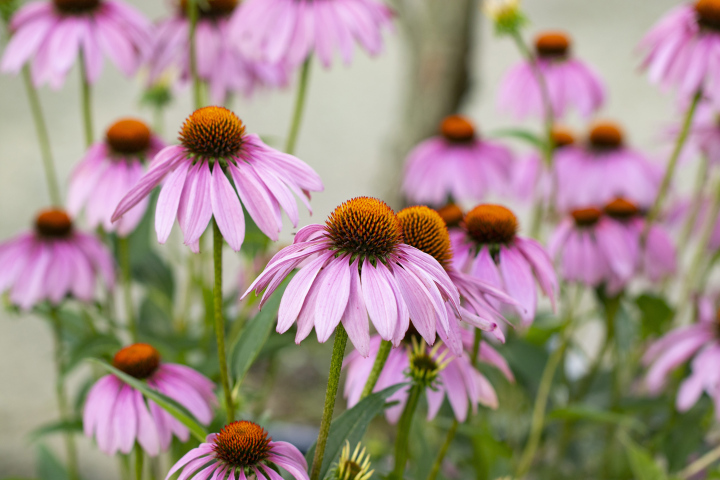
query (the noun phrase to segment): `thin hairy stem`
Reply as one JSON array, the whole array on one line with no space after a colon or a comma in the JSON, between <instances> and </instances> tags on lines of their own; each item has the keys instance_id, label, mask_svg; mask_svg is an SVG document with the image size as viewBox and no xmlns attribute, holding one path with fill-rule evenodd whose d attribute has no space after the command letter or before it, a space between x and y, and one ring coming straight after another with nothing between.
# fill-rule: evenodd
<instances>
[{"instance_id":1,"label":"thin hairy stem","mask_svg":"<svg viewBox=\"0 0 720 480\"><path fill-rule=\"evenodd\" d=\"M459 423L455 418L450 428L447 433L445 441L440 449L431 469L430 473L427 478L427 480L434 480L436 479L448 450L453 441L457 431Z\"/></svg>"},{"instance_id":2,"label":"thin hairy stem","mask_svg":"<svg viewBox=\"0 0 720 480\"><path fill-rule=\"evenodd\" d=\"M80 57L81 95L81 99L83 119L85 140L86 149L90 147L94 141L94 132L92 108L92 97L91 86L88 80L84 56L81 50Z\"/></svg>"},{"instance_id":3,"label":"thin hairy stem","mask_svg":"<svg viewBox=\"0 0 720 480\"><path fill-rule=\"evenodd\" d=\"M381 374L390 352L392 348L392 343L386 340L382 340L371 372L367 380L360 398L361 400L371 394L373 391Z\"/></svg>"},{"instance_id":4,"label":"thin hairy stem","mask_svg":"<svg viewBox=\"0 0 720 480\"><path fill-rule=\"evenodd\" d=\"M410 389L406 405L398 423L396 440L395 445L395 462L393 472L388 476L392 480L403 480L408 457L409 438L412 421L423 387L418 384L413 384Z\"/></svg>"},{"instance_id":5,"label":"thin hairy stem","mask_svg":"<svg viewBox=\"0 0 720 480\"><path fill-rule=\"evenodd\" d=\"M227 423L232 423L234 420L234 412L231 387L230 386L227 361L225 341L225 327L223 311L222 280L222 256L223 238L216 221L213 217L212 223L213 227L213 256L214 276L213 299L214 321L216 334L218 354L218 358L220 370L220 377L225 399Z\"/></svg>"}]
</instances>

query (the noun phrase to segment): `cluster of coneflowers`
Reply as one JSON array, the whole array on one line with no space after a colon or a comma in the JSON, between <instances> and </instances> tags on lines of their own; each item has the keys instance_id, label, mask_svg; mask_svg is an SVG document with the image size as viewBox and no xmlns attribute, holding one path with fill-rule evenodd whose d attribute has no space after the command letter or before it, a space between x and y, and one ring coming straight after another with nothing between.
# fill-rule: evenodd
<instances>
[{"instance_id":1,"label":"cluster of coneflowers","mask_svg":"<svg viewBox=\"0 0 720 480\"><path fill-rule=\"evenodd\" d=\"M184 454L166 474L184 480L282 479L281 470L296 479L368 480L376 473L356 431L332 421L343 369L348 410L367 416L371 399L380 405L365 423L381 411L394 427L394 460L388 479L405 479L417 409L426 404L428 423L440 415L446 400L453 418L426 478L434 480L447 465L446 455L461 422L474 429L480 406L498 410L504 403L492 381L515 382L517 365L506 360L505 340L532 336L538 319L557 314L555 336L538 382L526 440L510 473L523 479L538 461L554 379L581 324L582 299L569 293L594 292L594 310L604 312L606 341L586 368L581 387L564 395L574 401L591 387L608 353L619 371L618 310L634 289L662 293L681 270L673 230L682 246L697 236L699 245L680 286L679 312L694 302L692 325L677 325L645 350L647 393L677 388L677 411L687 411L706 393L720 402L718 297L706 284L720 249L720 186L705 186L720 158L720 0L699 0L676 7L641 42L649 79L675 92L683 122L668 131L676 143L665 166L632 146L621 124L597 118L608 94L602 80L574 51L571 37L564 31L540 32L531 46L523 38L526 21L516 0L486 0L484 7L499 33L514 40L525 59L507 73L498 96L498 108L520 120L537 120L542 134L526 133L534 149L522 159L500 138L478 130L470 117L457 113L440 120L437 135L418 144L407 156L401 189L410 206L395 211L381 199L365 196L345 200L321 223L298 228L289 246L251 251L255 258L270 260L237 296L254 306L251 293L261 296L257 307L276 310L248 322L276 321L277 334L292 332L298 345L314 331L319 344L335 338L317 442L306 458L292 443L273 440L262 426L248 419L239 394L242 380L230 377L226 335L230 329L242 337L244 318L229 319L223 292L223 245L242 254L248 232L257 230L273 243L281 238L284 212L295 230L300 226L299 201L310 211L311 194L325 188L314 169L295 155L310 67L315 57L327 69L338 55L350 64L357 44L373 55L383 50L383 34L401 14L377 0L187 0L173 2L170 17L154 24L121 0L35 0L14 11L0 0L10 36L0 62L2 72L23 75L36 125L52 206L36 215L33 230L0 244L0 288L11 306L49 318L55 335L59 405L64 421L70 421L62 378L67 366L66 311L77 309L128 344L95 364L106 373L89 388L82 407L82 430L106 455L134 455L137 480L144 478L143 455L155 457L182 442ZM183 363L163 361L165 345L144 343L132 284L131 239L145 218L153 223L159 245L169 241L175 220L191 253L212 249L213 280L206 308L217 338L211 378ZM91 87L100 80L105 57L128 77L144 71L151 98L161 107L164 96L190 85L196 108L179 127L178 144L169 145L142 120L124 116L108 127L101 140L94 137ZM65 197L61 196L36 88L45 85L59 90L75 64L81 69L86 152L72 172ZM284 150L269 145L226 106L233 95L286 87L298 76L298 99ZM703 157L692 199L677 199L671 188L678 165ZM532 204L527 233L513 210L489 199L498 197ZM69 480L80 479L73 431L65 429ZM717 448L686 467L678 476L688 479L720 457ZM590 124L585 133L567 128L573 111ZM679 383L670 373L692 358L687 377ZM122 321L118 325L114 287L122 284ZM630 385L617 375L613 391ZM355 350L345 356L348 339Z\"/></svg>"}]
</instances>

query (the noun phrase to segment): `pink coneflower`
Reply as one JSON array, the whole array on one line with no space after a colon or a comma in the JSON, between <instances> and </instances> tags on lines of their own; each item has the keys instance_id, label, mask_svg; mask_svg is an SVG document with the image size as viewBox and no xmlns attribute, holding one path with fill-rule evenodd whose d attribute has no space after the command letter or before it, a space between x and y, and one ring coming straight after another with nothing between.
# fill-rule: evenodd
<instances>
[{"instance_id":1,"label":"pink coneflower","mask_svg":"<svg viewBox=\"0 0 720 480\"><path fill-rule=\"evenodd\" d=\"M336 49L347 65L351 62L356 42L372 55L378 55L383 49L382 29L391 27L392 12L387 6L375 0L334 0L330 1L298 0L246 0L236 11L230 23L231 40L240 47L247 57L269 62L273 64L280 63L298 66L314 53L326 68L331 65Z\"/></svg>"},{"instance_id":2,"label":"pink coneflower","mask_svg":"<svg viewBox=\"0 0 720 480\"><path fill-rule=\"evenodd\" d=\"M272 441L265 429L251 421L236 421L222 428L219 433L208 435L206 442L193 449L184 456L172 467L165 480L169 479L172 475L182 469L180 479L201 480L212 478L212 480L248 480L252 479L261 480L265 479L278 480L283 478L270 466L274 465L284 469L296 480L308 480L307 463L300 451L294 445L280 441Z\"/></svg>"},{"instance_id":3,"label":"pink coneflower","mask_svg":"<svg viewBox=\"0 0 720 480\"><path fill-rule=\"evenodd\" d=\"M426 388L428 403L428 420L432 420L437 414L446 396L458 421L463 422L467 419L468 407L472 409L473 414L477 413L477 405L480 404L494 409L498 407L498 399L494 389L486 377L473 367L468 355L454 356L441 345L433 349L426 347L423 359L440 370L437 383L431 387ZM365 358L356 351L352 352L345 360L344 367L347 371L347 378L344 389L344 395L350 408L358 402L374 364L382 339L376 336L371 339L370 355ZM408 348L393 348L390 352L373 392L380 391L391 386L408 382L407 374L411 367L411 353ZM504 374L509 381L514 382L514 377L505 360L487 343L483 341L480 346L478 360L496 367ZM407 401L409 386L397 392L387 400L391 402L400 402L386 410L386 418L392 423L397 423ZM464 330L463 341L471 352L474 337ZM407 343L413 334L409 333Z\"/></svg>"},{"instance_id":4,"label":"pink coneflower","mask_svg":"<svg viewBox=\"0 0 720 480\"><path fill-rule=\"evenodd\" d=\"M698 303L698 324L676 328L652 344L645 353L643 361L649 368L646 378L646 385L652 394L659 394L665 386L671 372L693 357L690 376L682 382L676 401L677 410L687 411L695 404L704 391L714 400L716 406L715 411L716 418L720 419L720 384L720 369L716 368L720 360L720 313L717 309L715 300L704 296Z\"/></svg>"},{"instance_id":5,"label":"pink coneflower","mask_svg":"<svg viewBox=\"0 0 720 480\"><path fill-rule=\"evenodd\" d=\"M86 73L86 80L92 84L99 78L103 65L103 54L111 59L118 69L127 76L132 76L138 67L151 38L151 23L133 7L119 0L53 0L31 2L24 6L12 17L10 28L13 34L4 54L0 66L2 72L18 73L25 63L30 63L33 80L37 86L47 83L53 88L60 88L75 61L82 57Z\"/></svg>"},{"instance_id":6,"label":"pink coneflower","mask_svg":"<svg viewBox=\"0 0 720 480\"><path fill-rule=\"evenodd\" d=\"M713 106L704 103L699 105L693 119L689 132L688 138L682 156L683 160L694 160L703 155L713 165L720 163L720 117ZM674 143L681 130L681 126L674 126L669 132L669 137Z\"/></svg>"},{"instance_id":7,"label":"pink coneflower","mask_svg":"<svg viewBox=\"0 0 720 480\"><path fill-rule=\"evenodd\" d=\"M629 239L625 228L618 222L603 214L602 210L595 208L576 209L559 224L552 236L549 245L549 250L553 258L559 258L561 275L566 281L579 282L592 287L607 284L612 292L619 291L634 273L637 262L638 244Z\"/></svg>"},{"instance_id":8,"label":"pink coneflower","mask_svg":"<svg viewBox=\"0 0 720 480\"><path fill-rule=\"evenodd\" d=\"M306 338L314 327L319 341L325 342L341 321L356 349L364 356L369 352L369 331L368 316L382 338L398 346L410 326L410 319L429 344L434 343L438 325L446 337L453 334L452 320L459 316L460 302L458 291L441 265L431 256L402 242L402 228L393 210L383 202L374 198L360 197L346 202L336 208L324 225L309 225L298 232L292 245L281 250L270 262L243 297L254 290L258 293L267 288L259 305L264 303L288 274L305 260L310 259L289 283L280 304L277 331L283 334L297 321L296 343Z\"/></svg>"},{"instance_id":9,"label":"pink coneflower","mask_svg":"<svg viewBox=\"0 0 720 480\"><path fill-rule=\"evenodd\" d=\"M514 158L510 150L504 146L478 137L473 124L468 118L456 114L443 119L440 129L441 135L427 140L419 144L407 157L402 189L409 201L439 206L449 201L478 201L490 192L502 192L503 187L508 185Z\"/></svg>"},{"instance_id":10,"label":"pink coneflower","mask_svg":"<svg viewBox=\"0 0 720 480\"><path fill-rule=\"evenodd\" d=\"M10 290L10 301L23 309L29 309L38 303L45 300L57 305L68 295L85 302L91 302L95 297L95 291L98 277L102 277L105 286L110 290L114 285L115 278L113 258L100 241L91 235L76 231L70 218L64 211L52 209L43 211L36 218L34 231L22 234L0 245L0 292Z\"/></svg>"},{"instance_id":11,"label":"pink coneflower","mask_svg":"<svg viewBox=\"0 0 720 480\"><path fill-rule=\"evenodd\" d=\"M528 155L524 161L518 162L513 170L513 176L512 183L514 192L516 197L525 201L533 199L550 200L552 196L553 188L553 183L551 174L544 160L539 152L535 151ZM556 127L551 131L554 151L556 153L575 144L575 135L569 130L562 127Z\"/></svg>"},{"instance_id":12,"label":"pink coneflower","mask_svg":"<svg viewBox=\"0 0 720 480\"><path fill-rule=\"evenodd\" d=\"M289 70L282 65L259 62L246 58L230 40L228 25L229 19L239 0L209 0L204 10L201 4L195 35L195 46L197 53L197 71L199 78L209 84L210 98L216 104L223 104L230 93L241 93L248 97L259 87L285 87L289 80ZM148 61L150 72L149 83L154 84L169 70L174 68L179 72L182 82L191 80L190 61L189 34L190 23L187 17L187 0L181 0L176 6L176 13L170 18L161 22L157 28Z\"/></svg>"},{"instance_id":13,"label":"pink coneflower","mask_svg":"<svg viewBox=\"0 0 720 480\"><path fill-rule=\"evenodd\" d=\"M452 236L454 257L453 264L456 269L480 279L505 292L512 298L518 302L521 308L520 314L523 324L528 325L534 320L537 304L536 281L554 305L557 288L557 281L551 260L543 247L536 240L517 236L519 226L516 216L508 209L502 206L485 204L477 206L466 215L463 224L464 234Z\"/></svg>"},{"instance_id":14,"label":"pink coneflower","mask_svg":"<svg viewBox=\"0 0 720 480\"><path fill-rule=\"evenodd\" d=\"M255 134L246 134L244 124L234 113L222 107L211 106L199 109L188 117L180 132L181 145L167 147L157 154L148 171L121 201L112 217L114 222L148 196L151 191L165 179L157 204L155 225L159 243L166 243L176 217L184 236L184 241L194 253L199 251L199 240L213 216L224 238L233 250L240 251L245 233L243 205L262 232L276 242L282 226L281 208L286 212L293 225L297 226L299 219L297 205L292 194L296 194L310 210L309 191L322 191L323 186L319 176L306 164L295 157L270 148ZM234 186L227 177L232 178Z\"/></svg>"},{"instance_id":15,"label":"pink coneflower","mask_svg":"<svg viewBox=\"0 0 720 480\"><path fill-rule=\"evenodd\" d=\"M716 87L720 79L720 73L714 59L720 55L720 2L716 0L699 0L692 3L686 3L671 10L641 41L640 46L646 53L643 65L648 72L650 80L666 88L676 88L683 97L689 99L700 91L712 101L716 107L720 105L720 96Z\"/></svg>"},{"instance_id":16,"label":"pink coneflower","mask_svg":"<svg viewBox=\"0 0 720 480\"><path fill-rule=\"evenodd\" d=\"M118 452L126 454L131 453L136 441L148 455L153 456L169 448L173 435L185 443L189 438L189 429L151 400L145 401L141 392L126 384L112 373L99 379L89 391L83 414L83 426L86 437L95 437L99 449L110 456ZM161 362L158 351L148 344L138 343L124 348L117 352L113 360L114 367L137 379L146 381L149 387L171 398L183 406L202 424L209 424L213 417L213 406L217 403L212 382L201 374L186 366Z\"/></svg>"},{"instance_id":17,"label":"pink coneflower","mask_svg":"<svg viewBox=\"0 0 720 480\"><path fill-rule=\"evenodd\" d=\"M619 197L629 199L643 209L649 208L655 200L662 173L644 154L625 145L625 141L622 129L616 124L609 122L599 122L592 128L588 141L584 146L571 146L557 151L555 157L555 176L557 180L557 206L562 212L594 205L603 205Z\"/></svg>"},{"instance_id":18,"label":"pink coneflower","mask_svg":"<svg viewBox=\"0 0 720 480\"><path fill-rule=\"evenodd\" d=\"M605 99L604 87L598 75L586 64L570 55L571 39L564 32L546 32L537 37L535 43L535 61L546 85L554 116L558 118L563 118L572 107L585 117L589 117L601 108ZM545 114L542 91L531 61L525 60L510 70L504 78L499 95L498 106L500 110L510 112L520 119L531 115L540 117Z\"/></svg>"},{"instance_id":19,"label":"pink coneflower","mask_svg":"<svg viewBox=\"0 0 720 480\"><path fill-rule=\"evenodd\" d=\"M133 231L142 219L147 207L148 199L143 199L121 219L113 225L111 217L120 200L138 181L143 175L145 162L156 155L165 145L159 137L153 134L146 124L136 119L127 118L119 120L108 129L104 140L92 145L71 176L68 194L68 211L76 217L84 207L89 228L101 227L107 232L116 232L120 236L127 236Z\"/></svg>"}]
</instances>

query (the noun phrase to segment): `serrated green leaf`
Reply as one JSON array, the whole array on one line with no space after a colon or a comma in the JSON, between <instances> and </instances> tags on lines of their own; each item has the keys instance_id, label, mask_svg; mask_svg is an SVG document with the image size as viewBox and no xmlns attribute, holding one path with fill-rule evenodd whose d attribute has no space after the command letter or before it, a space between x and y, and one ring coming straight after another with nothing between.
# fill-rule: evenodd
<instances>
[{"instance_id":1,"label":"serrated green leaf","mask_svg":"<svg viewBox=\"0 0 720 480\"><path fill-rule=\"evenodd\" d=\"M68 480L68 475L64 466L52 452L44 445L40 445L37 451L36 470L40 480Z\"/></svg>"},{"instance_id":2,"label":"serrated green leaf","mask_svg":"<svg viewBox=\"0 0 720 480\"><path fill-rule=\"evenodd\" d=\"M669 480L668 476L654 460L649 452L630 439L626 434L622 434L619 439L625 448L630 465L636 480Z\"/></svg>"},{"instance_id":3,"label":"serrated green leaf","mask_svg":"<svg viewBox=\"0 0 720 480\"><path fill-rule=\"evenodd\" d=\"M174 400L167 396L150 388L146 383L122 372L111 365L97 359L88 359L92 362L99 365L132 387L138 390L148 399L153 401L188 428L193 435L201 442L205 441L207 434L205 430L188 410Z\"/></svg>"},{"instance_id":4,"label":"serrated green leaf","mask_svg":"<svg viewBox=\"0 0 720 480\"><path fill-rule=\"evenodd\" d=\"M557 409L551 412L548 417L551 420L585 420L593 422L620 425L635 431L641 433L647 430L644 424L635 418L631 416L584 406L571 406L566 408Z\"/></svg>"},{"instance_id":5,"label":"serrated green leaf","mask_svg":"<svg viewBox=\"0 0 720 480\"><path fill-rule=\"evenodd\" d=\"M35 441L47 435L58 433L66 433L71 432L75 433L82 432L82 420L78 418L68 420L51 422L40 427L32 431L29 435L31 441Z\"/></svg>"}]
</instances>

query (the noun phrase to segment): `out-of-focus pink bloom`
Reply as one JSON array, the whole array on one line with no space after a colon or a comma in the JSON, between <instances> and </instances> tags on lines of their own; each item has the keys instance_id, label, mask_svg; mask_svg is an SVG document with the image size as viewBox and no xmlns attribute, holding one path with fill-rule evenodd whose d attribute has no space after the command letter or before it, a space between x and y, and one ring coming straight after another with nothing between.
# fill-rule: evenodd
<instances>
[{"instance_id":1,"label":"out-of-focus pink bloom","mask_svg":"<svg viewBox=\"0 0 720 480\"><path fill-rule=\"evenodd\" d=\"M571 40L564 32L546 32L537 37L535 43L535 61L546 85L555 118L563 118L572 107L585 117L590 117L603 105L605 98L604 87L598 75L586 64L570 55ZM520 120L531 115L541 117L545 114L542 91L532 64L530 60L525 60L510 70L502 82L497 107L502 111L509 111Z\"/></svg>"},{"instance_id":2,"label":"out-of-focus pink bloom","mask_svg":"<svg viewBox=\"0 0 720 480\"><path fill-rule=\"evenodd\" d=\"M689 199L681 199L674 204L667 214L667 222L670 226L675 228L684 225L693 208L693 202ZM695 234L701 234L704 227L708 221L712 200L711 198L705 197L700 199L700 203L695 221L691 231ZM714 227L707 246L709 252L715 252L720 249L720 215L712 221L714 221Z\"/></svg>"},{"instance_id":3,"label":"out-of-focus pink bloom","mask_svg":"<svg viewBox=\"0 0 720 480\"><path fill-rule=\"evenodd\" d=\"M213 216L225 240L234 251L240 251L245 235L244 206L261 231L271 239L277 242L282 226L281 207L296 227L300 218L293 193L299 197L310 210L309 191L322 191L323 186L319 176L306 164L295 157L270 148L256 134L246 134L244 125L234 113L222 107L203 107L187 118L180 132L181 145L167 147L156 155L148 171L122 199L112 217L112 221L116 221L142 201L165 179L157 204L155 223L158 241L165 244L176 217L184 236L184 241L194 253L199 251L199 240Z\"/></svg>"},{"instance_id":4,"label":"out-of-focus pink bloom","mask_svg":"<svg viewBox=\"0 0 720 480\"><path fill-rule=\"evenodd\" d=\"M707 103L702 103L697 109L689 133L688 138L681 157L683 161L695 160L703 156L713 165L720 164L720 118L717 113L715 107ZM668 133L668 139L675 143L682 127L678 125L671 128Z\"/></svg>"},{"instance_id":5,"label":"out-of-focus pink bloom","mask_svg":"<svg viewBox=\"0 0 720 480\"><path fill-rule=\"evenodd\" d=\"M326 342L341 321L354 347L364 356L368 355L370 338L368 316L382 338L399 346L412 322L415 328L429 344L434 344L438 329L445 339L456 334L456 324L460 315L460 299L458 291L439 262L428 254L401 242L402 228L393 210L383 202L374 198L360 197L346 202L336 208L324 225L308 225L295 234L294 244L281 250L270 262L243 297L254 291L266 290L259 305L264 303L292 270L308 260L287 286L279 307L277 331L282 334L297 322L296 343L308 337L314 326L319 342ZM450 342L451 347L459 342Z\"/></svg>"},{"instance_id":6,"label":"out-of-focus pink bloom","mask_svg":"<svg viewBox=\"0 0 720 480\"><path fill-rule=\"evenodd\" d=\"M151 23L133 7L119 0L53 0L30 2L19 10L11 19L10 28L13 34L0 63L0 71L17 74L25 64L29 63L35 85L49 84L51 88L58 89L63 85L67 74L78 59L83 59L87 82L95 83L101 74L103 66L103 56L107 56L124 75L132 76L139 66L151 39Z\"/></svg>"},{"instance_id":7,"label":"out-of-focus pink bloom","mask_svg":"<svg viewBox=\"0 0 720 480\"><path fill-rule=\"evenodd\" d=\"M195 34L195 46L197 53L197 72L200 79L208 83L211 101L216 104L223 104L230 93L241 93L248 97L259 87L278 88L288 86L290 70L279 63L272 64L249 59L230 41L228 25L229 19L237 4L238 0L209 0L206 9L201 8ZM182 0L177 7L176 13L170 18L160 22L155 35L148 61L150 71L149 82L153 84L160 80L165 73L175 68L184 84L191 80L190 61L189 34L190 23L186 14L188 0Z\"/></svg>"},{"instance_id":8,"label":"out-of-focus pink bloom","mask_svg":"<svg viewBox=\"0 0 720 480\"><path fill-rule=\"evenodd\" d=\"M86 437L95 438L99 449L110 456L118 452L129 454L137 441L148 455L153 456L169 448L173 435L185 443L189 438L189 429L151 400L145 401L141 392L126 384L112 373L98 380L88 394L83 414L83 426ZM162 363L156 349L147 344L138 343L121 349L115 356L113 362L114 367L135 378L146 381L149 387L171 398L183 406L202 424L208 425L213 419L213 407L217 402L214 392L214 385L208 378L188 367L178 364Z\"/></svg>"},{"instance_id":9,"label":"out-of-focus pink bloom","mask_svg":"<svg viewBox=\"0 0 720 480\"><path fill-rule=\"evenodd\" d=\"M453 115L444 119L440 127L441 135L427 140L419 144L407 157L402 189L409 201L437 206L443 205L449 201L479 201L490 192L502 192L509 184L514 161L513 155L507 147L478 137L473 124L468 118L457 115Z\"/></svg>"},{"instance_id":10,"label":"out-of-focus pink bloom","mask_svg":"<svg viewBox=\"0 0 720 480\"><path fill-rule=\"evenodd\" d=\"M554 305L557 288L557 280L551 260L543 247L535 240L517 236L518 222L514 214L507 208L497 205L483 205L477 206L466 215L463 223L464 233L451 235L454 256L453 265L457 270L471 275L507 293L510 297L518 302L521 308L520 316L524 325L532 323L536 314L537 302L536 281Z\"/></svg>"},{"instance_id":11,"label":"out-of-focus pink bloom","mask_svg":"<svg viewBox=\"0 0 720 480\"><path fill-rule=\"evenodd\" d=\"M715 59L720 55L720 5L717 0L699 0L695 2L686 3L673 9L655 25L651 31L644 37L639 46L646 54L643 66L647 70L650 81L666 88L675 88L684 100L688 100L699 92L708 97L716 108L720 107L720 90L716 87L720 81L720 70Z\"/></svg>"},{"instance_id":12,"label":"out-of-focus pink bloom","mask_svg":"<svg viewBox=\"0 0 720 480\"><path fill-rule=\"evenodd\" d=\"M608 122L596 123L590 133L588 143L583 146L570 146L557 151L555 158L555 176L557 180L557 206L559 210L567 212L575 209L607 204L616 198L626 198L644 209L649 208L654 201L663 172L650 162L644 154L625 145L624 134L618 125Z\"/></svg>"},{"instance_id":13,"label":"out-of-focus pink bloom","mask_svg":"<svg viewBox=\"0 0 720 480\"><path fill-rule=\"evenodd\" d=\"M714 400L716 418L720 419L720 369L716 368L720 360L720 325L716 299L708 297L701 297L698 303L698 322L693 325L676 328L652 344L645 353L643 361L649 368L646 377L646 386L652 394L658 394L663 390L671 372L693 357L690 376L684 380L680 387L676 401L677 410L687 411L695 404L704 391Z\"/></svg>"},{"instance_id":14,"label":"out-of-focus pink bloom","mask_svg":"<svg viewBox=\"0 0 720 480\"><path fill-rule=\"evenodd\" d=\"M29 309L38 303L45 300L57 305L68 295L85 302L91 302L95 297L97 279L101 276L106 288L113 289L115 279L113 258L101 242L93 236L75 230L70 218L64 211L52 209L41 212L36 218L34 231L22 234L12 239L0 244L0 292L9 291L11 302L23 309Z\"/></svg>"},{"instance_id":15,"label":"out-of-focus pink bloom","mask_svg":"<svg viewBox=\"0 0 720 480\"><path fill-rule=\"evenodd\" d=\"M392 13L388 7L375 0L340 0L326 1L304 0L245 0L235 12L230 24L231 41L238 45L247 57L276 64L280 63L298 66L312 54L316 54L325 67L329 67L333 61L335 50L339 51L345 64L351 63L356 42L372 55L378 55L383 49L382 29L391 27Z\"/></svg>"},{"instance_id":16,"label":"out-of-focus pink bloom","mask_svg":"<svg viewBox=\"0 0 720 480\"><path fill-rule=\"evenodd\" d=\"M84 209L89 228L94 229L101 226L106 232L115 232L122 237L129 235L137 227L147 209L148 199L144 199L115 224L111 222L112 215L123 196L139 181L144 172L143 163L152 158L165 146L162 140L152 132L146 124L139 120L127 118L117 121L107 131L105 139L91 146L84 157L72 173L68 191L68 212L75 217Z\"/></svg>"},{"instance_id":17,"label":"out-of-focus pink bloom","mask_svg":"<svg viewBox=\"0 0 720 480\"><path fill-rule=\"evenodd\" d=\"M183 456L171 469L165 479L167 480L175 473L183 469L179 479L198 480L236 480L262 480L266 479L279 480L283 479L271 466L273 465L284 469L296 480L308 480L307 463L300 451L290 443L272 440L265 429L255 423L242 420L226 425L219 433L207 435L206 441Z\"/></svg>"}]
</instances>

